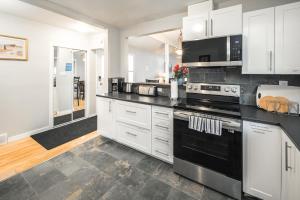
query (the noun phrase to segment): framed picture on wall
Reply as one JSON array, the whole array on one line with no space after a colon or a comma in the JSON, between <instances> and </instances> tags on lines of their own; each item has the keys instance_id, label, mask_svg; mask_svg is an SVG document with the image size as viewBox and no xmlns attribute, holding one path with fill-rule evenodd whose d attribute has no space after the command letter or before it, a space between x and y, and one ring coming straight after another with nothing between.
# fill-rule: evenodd
<instances>
[{"instance_id":1,"label":"framed picture on wall","mask_svg":"<svg viewBox=\"0 0 300 200\"><path fill-rule=\"evenodd\" d=\"M14 37L15 36L0 35L0 60L14 60L27 61L28 59L28 41L26 38Z\"/></svg>"}]
</instances>

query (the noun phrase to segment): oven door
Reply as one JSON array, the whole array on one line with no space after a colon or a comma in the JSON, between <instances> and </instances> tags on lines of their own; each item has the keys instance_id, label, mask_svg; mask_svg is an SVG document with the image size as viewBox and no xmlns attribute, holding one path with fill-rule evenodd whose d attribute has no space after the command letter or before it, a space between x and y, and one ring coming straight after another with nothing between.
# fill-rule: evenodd
<instances>
[{"instance_id":1,"label":"oven door","mask_svg":"<svg viewBox=\"0 0 300 200\"><path fill-rule=\"evenodd\" d=\"M188 128L188 120L182 119L176 119L176 116L174 119L174 155L175 157L192 163L203 167L220 173L237 180L242 180L242 135L240 131L233 131L223 127L222 136L218 136L201 132L195 131Z\"/></svg>"}]
</instances>

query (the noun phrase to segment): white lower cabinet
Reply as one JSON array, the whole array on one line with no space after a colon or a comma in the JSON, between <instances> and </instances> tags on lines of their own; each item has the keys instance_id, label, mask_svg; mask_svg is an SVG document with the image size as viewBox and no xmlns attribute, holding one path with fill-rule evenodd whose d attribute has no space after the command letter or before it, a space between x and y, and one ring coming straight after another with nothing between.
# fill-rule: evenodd
<instances>
[{"instance_id":1,"label":"white lower cabinet","mask_svg":"<svg viewBox=\"0 0 300 200\"><path fill-rule=\"evenodd\" d=\"M152 106L152 155L153 155L158 158L173 164L173 110L171 109Z\"/></svg>"},{"instance_id":2,"label":"white lower cabinet","mask_svg":"<svg viewBox=\"0 0 300 200\"><path fill-rule=\"evenodd\" d=\"M135 149L153 156L166 162L173 163L173 110L169 108L160 107L122 101L109 99L110 98L97 97L98 132L101 136L107 137L125 145L129 146Z\"/></svg>"},{"instance_id":3,"label":"white lower cabinet","mask_svg":"<svg viewBox=\"0 0 300 200\"><path fill-rule=\"evenodd\" d=\"M299 151L293 143L286 135L283 131L282 133L282 196L281 200L299 200L300 198L300 153Z\"/></svg>"},{"instance_id":4,"label":"white lower cabinet","mask_svg":"<svg viewBox=\"0 0 300 200\"><path fill-rule=\"evenodd\" d=\"M280 200L281 192L281 131L279 127L257 123L250 122L244 121L243 124L243 191L246 193L265 200Z\"/></svg>"},{"instance_id":5,"label":"white lower cabinet","mask_svg":"<svg viewBox=\"0 0 300 200\"><path fill-rule=\"evenodd\" d=\"M108 138L113 139L117 138L116 137L115 130L115 121L114 117L115 109L115 100L107 98L105 98L97 97L97 106L96 104L97 112L97 132L101 135Z\"/></svg>"}]
</instances>

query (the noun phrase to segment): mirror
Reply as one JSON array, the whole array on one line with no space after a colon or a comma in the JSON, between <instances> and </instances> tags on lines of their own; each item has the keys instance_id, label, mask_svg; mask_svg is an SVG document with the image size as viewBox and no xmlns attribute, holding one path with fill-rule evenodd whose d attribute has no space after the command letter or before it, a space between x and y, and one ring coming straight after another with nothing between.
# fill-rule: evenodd
<instances>
[{"instance_id":1,"label":"mirror","mask_svg":"<svg viewBox=\"0 0 300 200\"><path fill-rule=\"evenodd\" d=\"M175 52L180 48L180 42L179 38L181 33L179 29L175 30L137 37L128 37L128 82L141 83L150 83L169 84L169 79L172 78L172 67L176 64L181 64L181 56Z\"/></svg>"},{"instance_id":2,"label":"mirror","mask_svg":"<svg viewBox=\"0 0 300 200\"><path fill-rule=\"evenodd\" d=\"M85 74L86 64L86 51L65 48L59 47L53 47L54 54L53 71L53 118L54 126L69 122L73 120L85 117L85 88L86 72Z\"/></svg>"}]
</instances>

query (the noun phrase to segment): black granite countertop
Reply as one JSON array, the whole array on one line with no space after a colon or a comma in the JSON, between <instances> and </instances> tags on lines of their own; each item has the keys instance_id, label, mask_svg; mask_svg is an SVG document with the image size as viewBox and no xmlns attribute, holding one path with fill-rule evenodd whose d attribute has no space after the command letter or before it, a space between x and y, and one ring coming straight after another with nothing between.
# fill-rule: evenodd
<instances>
[{"instance_id":1,"label":"black granite countertop","mask_svg":"<svg viewBox=\"0 0 300 200\"><path fill-rule=\"evenodd\" d=\"M101 97L108 98L126 101L131 102L144 104L153 105L171 108L178 102L176 101L171 101L169 97L158 96L154 97L147 96L143 96L136 94L118 93L107 93L103 94L99 94L96 96Z\"/></svg>"},{"instance_id":2,"label":"black granite countertop","mask_svg":"<svg viewBox=\"0 0 300 200\"><path fill-rule=\"evenodd\" d=\"M244 120L267 124L280 126L284 130L287 135L300 151L300 117L291 115L281 114L274 113L265 111L254 106L241 105L241 118ZM153 105L171 108L178 102L176 101L171 101L169 97L165 97L159 96L155 97L141 96L136 94L116 93L109 93L105 94L97 95L97 96L101 97L114 99L144 104Z\"/></svg>"},{"instance_id":3,"label":"black granite countertop","mask_svg":"<svg viewBox=\"0 0 300 200\"><path fill-rule=\"evenodd\" d=\"M251 121L261 123L280 126L295 145L298 149L299 151L300 149L300 117L295 115L291 115L274 113L265 111L254 106L249 106L241 105L241 115L243 120Z\"/></svg>"}]
</instances>

